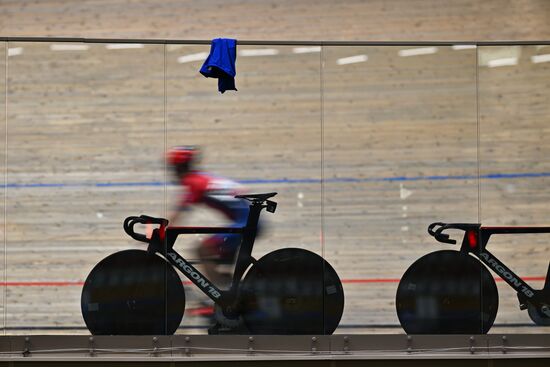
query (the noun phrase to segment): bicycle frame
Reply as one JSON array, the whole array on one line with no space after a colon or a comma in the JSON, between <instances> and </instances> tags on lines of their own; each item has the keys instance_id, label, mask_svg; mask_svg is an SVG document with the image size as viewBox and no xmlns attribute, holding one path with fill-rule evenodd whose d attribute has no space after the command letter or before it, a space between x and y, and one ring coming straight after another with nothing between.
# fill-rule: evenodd
<instances>
[{"instance_id":1,"label":"bicycle frame","mask_svg":"<svg viewBox=\"0 0 550 367\"><path fill-rule=\"evenodd\" d=\"M521 308L527 302L534 305L538 305L544 302L542 291L534 289L510 269L486 248L491 236L497 234L517 234L540 233L550 233L550 227L483 227L479 224L455 223L451 224L439 223L432 223L427 231L440 242L453 244L457 241L450 240L448 235L442 232L448 229L457 229L465 231L460 251L464 253L470 253L477 257L484 264L491 269L517 292ZM543 290L550 289L550 265ZM437 230L433 231L436 226L441 226Z\"/></svg>"},{"instance_id":2,"label":"bicycle frame","mask_svg":"<svg viewBox=\"0 0 550 367\"><path fill-rule=\"evenodd\" d=\"M178 269L192 282L217 304L224 308L232 305L236 299L239 282L248 267L252 264L253 260L251 254L255 240L259 215L264 206L251 204L246 226L242 227L167 227L165 230L165 237L164 242L159 235L159 241L153 240L155 236L152 237L148 250L162 254L172 265ZM173 249L177 237L182 234L220 234L223 233L241 234L241 244L239 248L231 285L229 290L221 290L214 285L210 280L192 265L182 256Z\"/></svg>"},{"instance_id":3,"label":"bicycle frame","mask_svg":"<svg viewBox=\"0 0 550 367\"><path fill-rule=\"evenodd\" d=\"M276 193L244 196L240 197L251 201L246 225L242 227L168 227L168 221L164 219L145 216L127 218L124 223L124 228L127 234L139 241L149 243L148 252L159 253L176 268L180 271L205 294L229 314L234 310L235 304L238 299L238 288L242 277L251 264L255 261L251 254L255 240L260 213L265 208L270 212L274 212L277 204L265 198L272 196ZM177 238L180 234L224 234L241 234L241 243L238 250L231 286L228 290L221 290L187 260L177 252L173 248ZM134 233L133 226L137 223L144 223L159 224L159 228L154 229L150 240L143 234Z\"/></svg>"}]
</instances>

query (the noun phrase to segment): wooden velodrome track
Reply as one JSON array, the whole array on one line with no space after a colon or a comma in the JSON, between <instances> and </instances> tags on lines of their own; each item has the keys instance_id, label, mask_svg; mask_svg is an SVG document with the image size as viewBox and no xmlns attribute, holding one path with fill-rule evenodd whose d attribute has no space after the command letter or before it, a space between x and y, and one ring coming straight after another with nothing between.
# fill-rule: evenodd
<instances>
[{"instance_id":1,"label":"wooden velodrome track","mask_svg":"<svg viewBox=\"0 0 550 367\"><path fill-rule=\"evenodd\" d=\"M237 92L217 93L216 82L199 76L200 54L208 51L208 45L147 45L122 49L104 44L72 44L69 51L66 44L10 42L0 48L0 70L7 70L7 79L0 78L2 133L2 174L7 186L2 195L5 241L2 307L5 333L84 332L79 303L81 283L96 262L117 249L140 247L122 232L121 221L130 214L164 215L178 193L175 186L162 184L168 179L162 160L166 147L177 144L198 144L204 149L204 168L239 180L252 191L278 191L279 210L268 217L269 231L257 242L256 255L287 246L305 247L326 256L345 282L346 306L339 333L400 332L393 302L398 278L417 257L442 247L425 233L431 221L481 222L487 225L548 225L549 138L550 66L541 55L550 54L550 47L427 48L409 57L411 47L332 47L301 49L289 46L239 47ZM533 279L534 287L542 287L550 252L548 235L495 237L489 248L519 274ZM533 327L526 313L518 310L515 294L500 281L501 305L493 332L548 332L545 328ZM220 224L221 220L200 208L184 224ZM181 326L201 326L204 320L187 314ZM182 249L192 249L194 240L177 244ZM206 332L201 327L180 332Z\"/></svg>"}]
</instances>

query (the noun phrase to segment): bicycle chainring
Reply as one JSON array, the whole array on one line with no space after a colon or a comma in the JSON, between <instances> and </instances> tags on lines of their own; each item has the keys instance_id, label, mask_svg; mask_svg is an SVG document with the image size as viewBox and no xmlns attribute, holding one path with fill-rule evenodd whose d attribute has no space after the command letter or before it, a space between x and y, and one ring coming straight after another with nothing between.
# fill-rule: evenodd
<instances>
[{"instance_id":1,"label":"bicycle chainring","mask_svg":"<svg viewBox=\"0 0 550 367\"><path fill-rule=\"evenodd\" d=\"M531 304L528 304L528 312L529 316L534 323L539 326L550 326L550 305L544 304L539 307L537 307Z\"/></svg>"},{"instance_id":2,"label":"bicycle chainring","mask_svg":"<svg viewBox=\"0 0 550 367\"><path fill-rule=\"evenodd\" d=\"M221 325L223 327L231 329L235 329L241 327L243 323L243 320L241 316L234 318L227 317L223 312L222 308L219 305L215 304L214 307L214 317L215 321Z\"/></svg>"}]
</instances>

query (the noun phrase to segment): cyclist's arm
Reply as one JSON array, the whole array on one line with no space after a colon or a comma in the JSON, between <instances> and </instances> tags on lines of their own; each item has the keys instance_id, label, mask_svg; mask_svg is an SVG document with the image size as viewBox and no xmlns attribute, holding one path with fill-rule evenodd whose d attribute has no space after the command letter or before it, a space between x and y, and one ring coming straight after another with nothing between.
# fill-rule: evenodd
<instances>
[{"instance_id":1,"label":"cyclist's arm","mask_svg":"<svg viewBox=\"0 0 550 367\"><path fill-rule=\"evenodd\" d=\"M181 205L180 207L174 208L170 211L169 210L168 216L169 226L173 226L177 224L177 222L181 219L183 210L184 211L188 211L189 209L189 205Z\"/></svg>"},{"instance_id":2,"label":"cyclist's arm","mask_svg":"<svg viewBox=\"0 0 550 367\"><path fill-rule=\"evenodd\" d=\"M182 212L190 210L191 206L200 203L203 199L206 192L209 180L204 176L192 174L187 176L182 182L182 187L184 190L180 195L177 205L171 209L168 215L169 226L175 226L182 216Z\"/></svg>"}]
</instances>

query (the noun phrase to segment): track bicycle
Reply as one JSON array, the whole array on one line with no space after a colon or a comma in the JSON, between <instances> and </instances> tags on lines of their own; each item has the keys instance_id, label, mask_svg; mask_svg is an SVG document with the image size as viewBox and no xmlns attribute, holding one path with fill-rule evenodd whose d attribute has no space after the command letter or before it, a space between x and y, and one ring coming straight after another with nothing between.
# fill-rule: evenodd
<instances>
[{"instance_id":1,"label":"track bicycle","mask_svg":"<svg viewBox=\"0 0 550 367\"><path fill-rule=\"evenodd\" d=\"M407 334L486 334L493 324L497 314L499 299L495 281L488 269L493 271L517 292L520 310L527 309L530 318L537 325L550 326L550 263L544 286L541 290L534 289L485 248L492 235L509 234L550 233L550 227L484 227L479 224L461 223L453 223L449 224L438 222L429 226L428 233L441 243L456 244L456 240L450 239L449 234L443 232L451 229L465 231L460 250L441 250L430 253L420 258L407 269L399 283L396 296L396 305L399 322Z\"/></svg>"},{"instance_id":2,"label":"track bicycle","mask_svg":"<svg viewBox=\"0 0 550 367\"><path fill-rule=\"evenodd\" d=\"M147 250L130 249L117 252L101 260L88 275L82 290L81 307L84 320L90 332L95 335L172 335L180 325L185 310L185 292L176 268L215 303L215 325L209 329L210 333L232 332L256 334L332 334L340 322L344 305L344 296L341 281L332 266L320 256L308 250L296 248L283 248L269 253L257 260L252 255L260 213L264 208L271 213L275 212L277 204L270 200L276 193L236 196L251 203L245 227L169 227L167 219L144 216L126 218L123 226L126 233L134 239L148 244ZM237 253L231 284L228 289L220 289L183 257L174 250L175 241L180 234L212 234L217 233L241 234L241 244ZM150 224L159 225L153 231L150 239L134 230L135 224Z\"/></svg>"}]
</instances>

